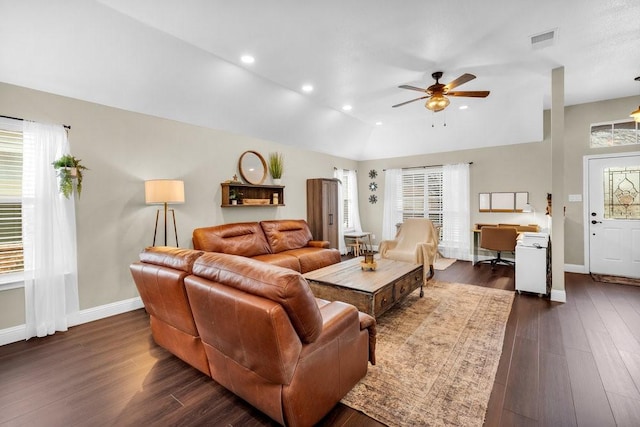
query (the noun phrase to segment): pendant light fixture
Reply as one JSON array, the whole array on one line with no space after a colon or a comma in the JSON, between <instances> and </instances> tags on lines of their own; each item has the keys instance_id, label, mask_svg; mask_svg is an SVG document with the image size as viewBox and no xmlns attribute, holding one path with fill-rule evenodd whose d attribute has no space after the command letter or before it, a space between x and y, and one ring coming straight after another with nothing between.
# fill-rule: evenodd
<instances>
[{"instance_id":1,"label":"pendant light fixture","mask_svg":"<svg viewBox=\"0 0 640 427\"><path fill-rule=\"evenodd\" d=\"M640 105L639 108L631 113L630 116L631 117L636 121L634 122L640 122ZM640 75L633 80L640 82Z\"/></svg>"}]
</instances>

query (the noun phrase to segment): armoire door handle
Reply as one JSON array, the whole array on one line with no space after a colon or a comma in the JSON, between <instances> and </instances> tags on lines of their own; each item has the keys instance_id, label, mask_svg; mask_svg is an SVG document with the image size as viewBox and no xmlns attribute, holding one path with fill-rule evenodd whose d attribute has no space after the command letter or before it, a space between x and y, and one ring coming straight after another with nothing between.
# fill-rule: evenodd
<instances>
[{"instance_id":1,"label":"armoire door handle","mask_svg":"<svg viewBox=\"0 0 640 427\"><path fill-rule=\"evenodd\" d=\"M329 225L333 225L333 214L329 214Z\"/></svg>"}]
</instances>

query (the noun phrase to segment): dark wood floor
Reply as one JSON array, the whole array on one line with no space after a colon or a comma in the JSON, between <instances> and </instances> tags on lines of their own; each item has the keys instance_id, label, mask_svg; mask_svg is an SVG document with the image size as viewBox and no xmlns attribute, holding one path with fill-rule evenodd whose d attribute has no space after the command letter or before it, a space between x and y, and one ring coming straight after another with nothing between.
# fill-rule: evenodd
<instances>
[{"instance_id":1,"label":"dark wood floor","mask_svg":"<svg viewBox=\"0 0 640 427\"><path fill-rule=\"evenodd\" d=\"M142 309L72 328L68 332L0 347L0 425L57 426L145 425L238 426L274 425L269 419L208 378L155 345L150 337L147 315ZM486 426L640 426L640 287L595 283L588 275L566 274L567 303L562 305L534 295L516 295L507 327L502 356L485 421ZM458 261L446 270L436 272L436 279L510 290L514 290L514 273L511 267L499 267L493 272L488 265L472 267L470 263ZM319 425L326 426L375 426L380 424L342 405L338 405Z\"/></svg>"}]
</instances>

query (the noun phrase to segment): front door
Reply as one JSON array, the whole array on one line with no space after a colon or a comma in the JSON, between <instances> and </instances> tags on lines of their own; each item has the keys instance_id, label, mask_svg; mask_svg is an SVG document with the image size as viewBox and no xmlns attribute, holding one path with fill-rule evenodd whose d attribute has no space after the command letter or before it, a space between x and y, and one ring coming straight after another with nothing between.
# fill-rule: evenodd
<instances>
[{"instance_id":1,"label":"front door","mask_svg":"<svg viewBox=\"0 0 640 427\"><path fill-rule=\"evenodd\" d=\"M589 252L590 272L600 274L640 278L640 154L614 156L588 159L589 199L589 211L587 228L589 228Z\"/></svg>"}]
</instances>

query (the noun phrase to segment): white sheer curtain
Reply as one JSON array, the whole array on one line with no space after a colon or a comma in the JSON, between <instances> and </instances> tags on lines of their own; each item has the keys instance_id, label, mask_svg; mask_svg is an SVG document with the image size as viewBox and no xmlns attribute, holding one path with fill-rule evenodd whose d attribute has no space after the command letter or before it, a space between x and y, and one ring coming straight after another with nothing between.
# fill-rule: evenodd
<instances>
[{"instance_id":1,"label":"white sheer curtain","mask_svg":"<svg viewBox=\"0 0 640 427\"><path fill-rule=\"evenodd\" d=\"M397 229L396 228L396 224L402 222L402 216L401 207L399 204L400 196L401 198L400 189L402 170L400 169L387 169L385 172L384 197L382 235L382 240L391 240L395 238Z\"/></svg>"},{"instance_id":2,"label":"white sheer curtain","mask_svg":"<svg viewBox=\"0 0 640 427\"><path fill-rule=\"evenodd\" d=\"M469 163L464 164L443 165L443 219L442 238L439 246L441 254L446 258L453 258L463 260L470 260L470 200Z\"/></svg>"},{"instance_id":3,"label":"white sheer curtain","mask_svg":"<svg viewBox=\"0 0 640 427\"><path fill-rule=\"evenodd\" d=\"M67 199L59 193L57 178L52 162L62 155L69 153L69 145L66 132L63 126L42 124L24 121L23 130L23 168L22 213L25 280L25 303L27 339L34 336L40 337L67 330L67 314L78 312L77 265L77 257L74 197Z\"/></svg>"},{"instance_id":4,"label":"white sheer curtain","mask_svg":"<svg viewBox=\"0 0 640 427\"><path fill-rule=\"evenodd\" d=\"M345 192L343 180L343 170L341 169L334 168L334 178L338 180L338 212L339 224L338 231L339 229L338 243L339 247L338 247L340 254L344 255L347 253L345 241L344 236L344 192Z\"/></svg>"},{"instance_id":5,"label":"white sheer curtain","mask_svg":"<svg viewBox=\"0 0 640 427\"><path fill-rule=\"evenodd\" d=\"M362 232L362 229L359 211L358 187L357 172L353 170L344 171L348 174L349 189L348 187L349 194L349 198L352 202L351 207L352 222L355 232Z\"/></svg>"}]
</instances>

